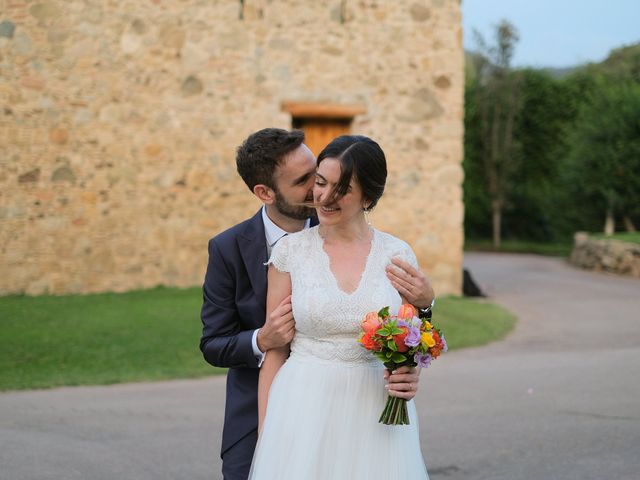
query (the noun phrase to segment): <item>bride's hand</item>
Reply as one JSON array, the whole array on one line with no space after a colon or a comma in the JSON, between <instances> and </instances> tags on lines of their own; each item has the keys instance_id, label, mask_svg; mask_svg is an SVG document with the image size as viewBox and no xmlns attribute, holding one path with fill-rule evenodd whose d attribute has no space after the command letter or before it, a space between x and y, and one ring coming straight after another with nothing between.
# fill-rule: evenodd
<instances>
[{"instance_id":1,"label":"bride's hand","mask_svg":"<svg viewBox=\"0 0 640 480\"><path fill-rule=\"evenodd\" d=\"M407 262L395 256L386 268L386 273L388 278L394 287L407 302L419 308L425 308L429 306L434 298L434 292L429 277L423 272L415 268Z\"/></svg>"},{"instance_id":2,"label":"bride's hand","mask_svg":"<svg viewBox=\"0 0 640 480\"><path fill-rule=\"evenodd\" d=\"M389 395L409 400L413 399L417 392L419 384L419 377L420 371L414 367L409 367L405 366L399 368L392 373L385 369L384 377L387 382L386 388L388 389Z\"/></svg>"}]
</instances>

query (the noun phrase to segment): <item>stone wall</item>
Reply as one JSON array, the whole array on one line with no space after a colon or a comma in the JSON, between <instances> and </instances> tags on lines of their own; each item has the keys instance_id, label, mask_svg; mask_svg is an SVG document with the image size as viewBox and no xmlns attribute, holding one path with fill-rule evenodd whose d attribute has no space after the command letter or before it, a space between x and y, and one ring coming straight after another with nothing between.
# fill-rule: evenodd
<instances>
[{"instance_id":1,"label":"stone wall","mask_svg":"<svg viewBox=\"0 0 640 480\"><path fill-rule=\"evenodd\" d=\"M636 244L632 243L609 239L590 238L587 233L579 232L574 235L574 247L570 259L571 263L581 268L599 271L604 271L627 275L640 278L640 244Z\"/></svg>"},{"instance_id":2,"label":"stone wall","mask_svg":"<svg viewBox=\"0 0 640 480\"><path fill-rule=\"evenodd\" d=\"M118 291L159 285L188 286L201 284L206 264L208 238L256 212L259 204L235 174L235 149L250 132L268 126L291 127L291 117L280 108L283 101L298 101L364 105L366 113L355 118L351 130L377 139L388 156L390 175L387 192L372 217L375 226L409 241L440 293L460 293L463 237L462 220L463 53L459 1L307 0L181 0L109 0L5 0L0 17L0 294Z\"/></svg>"}]
</instances>

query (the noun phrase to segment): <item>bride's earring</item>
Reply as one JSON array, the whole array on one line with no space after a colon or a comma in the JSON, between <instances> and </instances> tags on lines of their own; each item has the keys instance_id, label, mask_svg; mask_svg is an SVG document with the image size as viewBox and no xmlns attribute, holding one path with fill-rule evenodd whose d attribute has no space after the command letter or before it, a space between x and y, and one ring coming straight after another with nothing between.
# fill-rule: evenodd
<instances>
[{"instance_id":1,"label":"bride's earring","mask_svg":"<svg viewBox=\"0 0 640 480\"><path fill-rule=\"evenodd\" d=\"M370 226L372 225L369 217L369 211L367 207L363 206L363 209L365 220L368 226Z\"/></svg>"}]
</instances>

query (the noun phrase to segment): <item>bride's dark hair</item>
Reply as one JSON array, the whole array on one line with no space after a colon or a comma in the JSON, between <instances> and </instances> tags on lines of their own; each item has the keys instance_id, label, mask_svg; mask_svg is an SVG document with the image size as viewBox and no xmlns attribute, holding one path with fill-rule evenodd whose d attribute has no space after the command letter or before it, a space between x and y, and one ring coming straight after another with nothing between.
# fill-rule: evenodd
<instances>
[{"instance_id":1,"label":"bride's dark hair","mask_svg":"<svg viewBox=\"0 0 640 480\"><path fill-rule=\"evenodd\" d=\"M341 165L341 175L331 194L329 202L337 200L346 194L352 177L356 179L362 190L364 199L369 203L365 209L369 211L374 208L384 191L387 174L386 159L383 151L377 143L368 137L359 135L344 135L334 139L321 151L317 158L317 166L326 158L332 158L338 160Z\"/></svg>"}]
</instances>

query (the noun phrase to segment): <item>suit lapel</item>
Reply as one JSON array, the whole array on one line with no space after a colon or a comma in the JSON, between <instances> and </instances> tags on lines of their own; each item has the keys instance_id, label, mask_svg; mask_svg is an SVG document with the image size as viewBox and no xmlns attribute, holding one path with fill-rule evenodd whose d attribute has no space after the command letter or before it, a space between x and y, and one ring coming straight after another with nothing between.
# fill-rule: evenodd
<instances>
[{"instance_id":1,"label":"suit lapel","mask_svg":"<svg viewBox=\"0 0 640 480\"><path fill-rule=\"evenodd\" d=\"M266 242L261 210L259 210L257 214L249 221L246 228L242 234L238 236L238 242L239 248L251 285L259 306L266 311L267 275L267 266L263 265L267 261L266 254L267 256Z\"/></svg>"}]
</instances>

